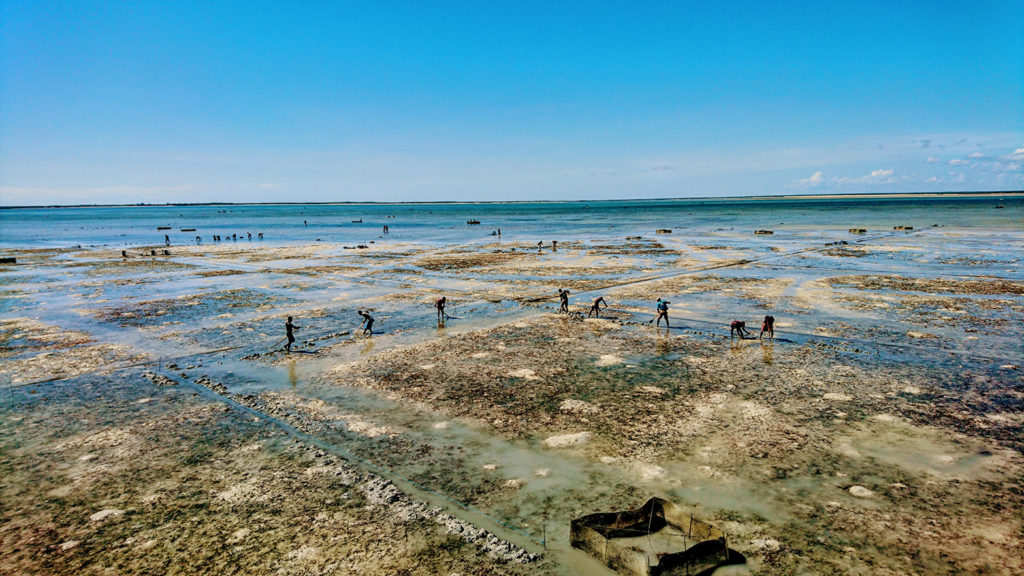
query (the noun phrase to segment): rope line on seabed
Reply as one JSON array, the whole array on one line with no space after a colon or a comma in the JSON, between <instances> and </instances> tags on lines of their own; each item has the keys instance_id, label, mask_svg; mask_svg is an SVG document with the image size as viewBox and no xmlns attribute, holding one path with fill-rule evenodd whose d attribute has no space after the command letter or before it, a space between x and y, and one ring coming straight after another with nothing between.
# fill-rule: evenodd
<instances>
[{"instance_id":1,"label":"rope line on seabed","mask_svg":"<svg viewBox=\"0 0 1024 576\"><path fill-rule=\"evenodd\" d=\"M268 415L261 411L241 403L229 396L222 395L190 380L163 369L167 377L186 385L207 397L220 401L230 406L264 419L274 424L291 436L298 438L351 461L357 462L382 474L406 483L422 491L441 498L465 510L478 515L498 525L528 538L534 543L546 546L546 542L519 528L508 524L468 504L457 500L445 494L423 485L402 475L336 445L304 432L284 420Z\"/></svg>"}]
</instances>

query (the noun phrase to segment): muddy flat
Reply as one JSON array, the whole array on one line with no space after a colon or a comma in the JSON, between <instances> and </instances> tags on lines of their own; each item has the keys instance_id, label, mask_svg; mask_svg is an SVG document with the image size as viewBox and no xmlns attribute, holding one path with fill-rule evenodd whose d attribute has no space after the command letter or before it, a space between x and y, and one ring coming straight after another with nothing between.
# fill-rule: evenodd
<instances>
[{"instance_id":1,"label":"muddy flat","mask_svg":"<svg viewBox=\"0 0 1024 576\"><path fill-rule=\"evenodd\" d=\"M573 227L567 216L558 235L516 231L514 218L503 221L504 236L443 230L428 239L403 234L402 217L387 220L398 236L361 244L317 231L303 237L179 245L137 244L126 258L114 243L80 247L7 246L0 255L18 259L0 275L0 574L613 574L569 544L569 521L579 515L635 508L653 496L665 498L724 531L738 564L720 568L718 574L1018 574L1024 572L1024 356L1017 328L1024 322L1024 244L1004 241L1010 227L917 222L913 211L886 217L915 228L896 232L891 225L851 237L847 225L755 223L741 230L708 221ZM669 324L654 321L657 298L669 301ZM287 317L297 326L291 351L283 350ZM558 311L559 288L570 290L569 313ZM373 332L364 334L359 309L374 316ZM765 315L774 315L774 337L760 329ZM733 320L745 321L748 334L729 333ZM587 315L598 295L610 306ZM447 297L446 318L434 308L439 297ZM1022 212L1009 202L1000 219Z\"/></svg>"}]
</instances>

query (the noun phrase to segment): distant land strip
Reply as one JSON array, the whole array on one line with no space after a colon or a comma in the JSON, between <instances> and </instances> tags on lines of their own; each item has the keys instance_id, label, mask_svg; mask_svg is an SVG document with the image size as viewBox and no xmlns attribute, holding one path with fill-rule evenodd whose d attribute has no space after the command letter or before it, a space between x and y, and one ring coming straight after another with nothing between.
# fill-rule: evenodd
<instances>
[{"instance_id":1,"label":"distant land strip","mask_svg":"<svg viewBox=\"0 0 1024 576\"><path fill-rule=\"evenodd\" d=\"M843 199L900 199L956 197L1024 197L1024 189L1011 191L974 191L879 193L776 195L704 197L648 198L631 199L627 198L571 200L518 200L496 201L401 201L393 202L355 201L307 202L225 202L181 203L90 204L46 205L28 205L0 206L0 209L100 208L226 206L330 206L334 205L353 206L369 205L380 206L483 205L549 204L625 203L632 202L644 203L665 202L705 202L760 201L787 201Z\"/></svg>"}]
</instances>

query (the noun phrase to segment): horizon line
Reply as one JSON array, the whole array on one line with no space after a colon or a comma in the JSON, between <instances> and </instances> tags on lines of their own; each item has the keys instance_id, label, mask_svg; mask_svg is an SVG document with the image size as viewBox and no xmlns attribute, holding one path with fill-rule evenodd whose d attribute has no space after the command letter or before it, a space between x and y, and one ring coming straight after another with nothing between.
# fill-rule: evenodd
<instances>
[{"instance_id":1,"label":"horizon line","mask_svg":"<svg viewBox=\"0 0 1024 576\"><path fill-rule=\"evenodd\" d=\"M1024 195L1024 190L990 190L986 191L900 192L883 192L796 194L735 196L645 198L619 198L564 200L448 200L426 201L332 201L310 202L185 202L151 203L79 204L0 205L0 209L81 208L150 207L230 206L268 206L343 205L440 205L517 204L564 204L596 202L625 202L745 200L794 200L868 198L905 198L918 197Z\"/></svg>"}]
</instances>

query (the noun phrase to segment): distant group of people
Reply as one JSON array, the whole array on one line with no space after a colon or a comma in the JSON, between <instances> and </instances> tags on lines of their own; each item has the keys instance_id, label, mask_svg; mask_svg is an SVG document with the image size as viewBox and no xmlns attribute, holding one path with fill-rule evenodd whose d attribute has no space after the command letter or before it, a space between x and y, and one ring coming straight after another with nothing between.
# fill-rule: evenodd
<instances>
[{"instance_id":1,"label":"distant group of people","mask_svg":"<svg viewBox=\"0 0 1024 576\"><path fill-rule=\"evenodd\" d=\"M670 302L662 298L658 298L655 305L655 316L649 320L647 324L653 324L660 327L661 321L664 320L666 328L670 328L670 322L668 314L668 306ZM747 330L745 321L735 320L730 323L730 337L738 336L742 339L753 338L752 332ZM758 340L767 334L770 339L774 339L774 326L775 318L771 315L766 315L763 320ZM593 300L586 317L594 316L599 318L601 309L609 306L602 295ZM558 288L559 305L558 313L569 313L569 291Z\"/></svg>"},{"instance_id":2,"label":"distant group of people","mask_svg":"<svg viewBox=\"0 0 1024 576\"><path fill-rule=\"evenodd\" d=\"M363 335L373 335L373 325L375 320L368 310L358 310L357 314L363 319L357 329L361 328ZM285 325L286 334L284 339L288 341L284 344L284 352L290 353L292 344L295 342L294 332L300 328L294 324L292 316L288 316ZM437 320L440 325L443 325L445 320L451 318L446 311L448 302L447 297L443 296L435 301L434 306L437 312Z\"/></svg>"},{"instance_id":3,"label":"distant group of people","mask_svg":"<svg viewBox=\"0 0 1024 576\"><path fill-rule=\"evenodd\" d=\"M286 354L290 354L292 344L296 341L294 334L295 331L301 328L295 325L292 316L288 316L285 325L286 334L285 338L287 341L284 346L284 350ZM374 319L368 311L358 310L357 314L363 319L357 329L362 328L364 335L373 335L373 329Z\"/></svg>"},{"instance_id":4,"label":"distant group of people","mask_svg":"<svg viewBox=\"0 0 1024 576\"><path fill-rule=\"evenodd\" d=\"M730 323L730 336L738 335L741 339L748 338L753 338L752 333L746 329L746 325L745 321L735 320ZM768 333L770 339L774 339L774 326L775 318L771 315L766 315L763 320L760 333L758 339L763 338L764 334Z\"/></svg>"},{"instance_id":5,"label":"distant group of people","mask_svg":"<svg viewBox=\"0 0 1024 576\"><path fill-rule=\"evenodd\" d=\"M649 320L648 324L653 324L659 327L663 319L667 328L671 328L668 313L668 306L670 302L662 298L658 298L655 305L655 316ZM735 320L730 323L730 337L738 336L742 339L753 338L752 332L746 329L745 321ZM434 302L439 327L443 325L446 319L453 318L447 314L446 310L448 303L447 296L442 296ZM291 347L295 341L294 332L300 328L293 323L293 316L288 316L285 326L287 342L284 347L285 353L290 353ZM601 310L609 308L607 302L602 295L594 298L587 313L587 317L593 316L599 318ZM374 319L368 311L358 310L357 314L363 319L358 328L363 328L363 335L372 335ZM766 315L763 320L758 340L768 333L769 339L774 339L774 316ZM558 312L569 313L569 291L559 288L558 295L560 303Z\"/></svg>"},{"instance_id":6,"label":"distant group of people","mask_svg":"<svg viewBox=\"0 0 1024 576\"><path fill-rule=\"evenodd\" d=\"M122 250L121 253L122 259L126 259L130 257L130 255L126 250ZM169 250L165 249L161 250L162 255L168 256L171 255ZM157 249L150 249L150 256L157 256Z\"/></svg>"},{"instance_id":7,"label":"distant group of people","mask_svg":"<svg viewBox=\"0 0 1024 576\"><path fill-rule=\"evenodd\" d=\"M222 237L219 235L212 235L212 240L216 242L222 241ZM233 241L237 241L237 234L232 234L228 238ZM252 236L251 232L246 232L247 240L252 241ZM257 239L263 240L263 233L261 232L257 234ZM197 235L197 244L200 239Z\"/></svg>"}]
</instances>

